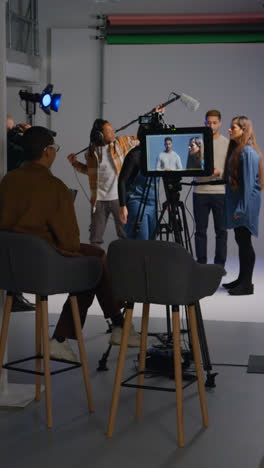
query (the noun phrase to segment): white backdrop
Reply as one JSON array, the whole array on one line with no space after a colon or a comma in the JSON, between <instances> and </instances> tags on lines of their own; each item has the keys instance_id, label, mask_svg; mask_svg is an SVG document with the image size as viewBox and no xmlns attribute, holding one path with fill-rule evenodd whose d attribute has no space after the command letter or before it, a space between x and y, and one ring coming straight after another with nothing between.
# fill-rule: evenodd
<instances>
[{"instance_id":1,"label":"white backdrop","mask_svg":"<svg viewBox=\"0 0 264 468\"><path fill-rule=\"evenodd\" d=\"M222 114L222 133L228 137L228 128L232 117L241 114L247 115L253 122L258 144L264 153L263 115L264 99L262 76L264 72L263 58L264 52L264 44L201 44L189 45L107 45L105 49L105 103L104 116L112 122L117 128L149 110L158 104L167 100L170 92L183 93L197 98L201 103L199 109L195 112L189 111L178 101L167 107L165 113L166 123L174 124L178 127L203 125L206 111L213 108L219 109ZM254 241L258 255L263 255L263 207L260 222L260 234L258 239ZM214 254L214 235L211 221L208 233L209 256ZM228 243L229 255L237 255L237 248L233 238L233 233L230 233ZM137 126L135 125L124 131L128 134L135 134ZM192 196L189 196L187 205L192 212ZM187 189L183 189L181 199L185 199ZM189 217L190 228L192 228L192 221Z\"/></svg>"},{"instance_id":2,"label":"white backdrop","mask_svg":"<svg viewBox=\"0 0 264 468\"><path fill-rule=\"evenodd\" d=\"M237 114L245 114L252 118L258 143L264 152L264 142L262 110L264 106L263 87L263 44L203 44L199 45L125 45L105 46L105 66L104 73L105 101L103 117L109 120L116 129L167 99L171 91L188 94L198 99L201 104L197 112L191 112L178 101L166 108L166 121L177 126L203 126L206 109L217 108L222 112L223 120L222 133L228 137L227 130L232 117ZM90 37L95 32L88 29L56 29L52 31L51 54L51 81L63 94L60 111L52 114L52 128L58 132L57 142L62 143L63 147L57 158L53 172L64 180L70 187L79 188L76 206L82 241L87 241L90 215L88 202L80 190L72 169L65 158L67 154L88 145L90 129L95 118L99 117L99 43ZM262 255L263 223L263 208L260 220L260 237L254 241L257 255ZM115 237L115 230L111 221L105 234L106 244ZM214 238L212 223L209 225L209 257L213 254ZM228 244L230 255L237 255L237 249L230 232ZM79 178L89 194L87 176L79 174ZM137 127L135 124L122 133L135 134ZM192 195L187 204L192 212ZM186 190L183 189L181 199L185 199ZM189 217L190 229L193 223Z\"/></svg>"}]
</instances>

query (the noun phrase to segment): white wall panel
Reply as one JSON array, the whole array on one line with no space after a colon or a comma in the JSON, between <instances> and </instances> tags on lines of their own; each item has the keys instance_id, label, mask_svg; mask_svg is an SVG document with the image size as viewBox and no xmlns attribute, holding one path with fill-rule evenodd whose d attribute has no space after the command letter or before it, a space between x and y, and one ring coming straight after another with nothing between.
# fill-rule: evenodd
<instances>
[{"instance_id":1,"label":"white wall panel","mask_svg":"<svg viewBox=\"0 0 264 468\"><path fill-rule=\"evenodd\" d=\"M53 29L51 36L51 82L54 86L54 92L62 92L60 108L58 113L52 112L51 119L51 128L57 132L56 142L62 145L53 167L53 173L64 181L69 187L78 189L78 195L75 203L78 220L81 232L81 241L88 242L88 231L90 219L90 204L83 194L76 179L74 172L66 157L70 152L76 152L89 145L89 135L92 124L99 112L99 43L90 37L95 33L89 29ZM79 178L89 197L88 176L77 173ZM79 155L80 161L84 162L84 154Z\"/></svg>"}]
</instances>

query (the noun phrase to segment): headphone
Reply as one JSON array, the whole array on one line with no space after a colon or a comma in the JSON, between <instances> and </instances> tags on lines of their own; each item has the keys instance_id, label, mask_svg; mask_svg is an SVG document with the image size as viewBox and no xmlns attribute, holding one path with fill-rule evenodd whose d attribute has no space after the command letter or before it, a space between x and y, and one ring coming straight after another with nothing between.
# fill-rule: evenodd
<instances>
[{"instance_id":1,"label":"headphone","mask_svg":"<svg viewBox=\"0 0 264 468\"><path fill-rule=\"evenodd\" d=\"M103 127L108 121L101 119L96 119L94 122L90 135L90 143L96 146L103 146L104 142Z\"/></svg>"}]
</instances>

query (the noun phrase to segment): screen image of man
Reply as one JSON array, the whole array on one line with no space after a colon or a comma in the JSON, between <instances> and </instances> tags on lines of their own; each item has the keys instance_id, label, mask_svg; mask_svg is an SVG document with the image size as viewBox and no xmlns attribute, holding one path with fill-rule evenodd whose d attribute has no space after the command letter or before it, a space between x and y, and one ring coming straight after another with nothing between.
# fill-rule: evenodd
<instances>
[{"instance_id":1,"label":"screen image of man","mask_svg":"<svg viewBox=\"0 0 264 468\"><path fill-rule=\"evenodd\" d=\"M172 149L173 144L172 142L172 138L170 137L166 137L164 141L165 149L165 151L160 153L158 159L157 166L157 170L171 170L173 171L178 170L182 170L182 165L180 156L174 151Z\"/></svg>"}]
</instances>

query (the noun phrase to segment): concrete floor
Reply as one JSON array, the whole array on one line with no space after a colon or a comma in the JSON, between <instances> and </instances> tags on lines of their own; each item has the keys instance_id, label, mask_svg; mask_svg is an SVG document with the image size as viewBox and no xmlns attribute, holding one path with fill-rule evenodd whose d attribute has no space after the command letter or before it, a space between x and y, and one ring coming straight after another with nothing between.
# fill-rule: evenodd
<instances>
[{"instance_id":1,"label":"concrete floor","mask_svg":"<svg viewBox=\"0 0 264 468\"><path fill-rule=\"evenodd\" d=\"M118 348L113 348L108 363L110 371L101 373L96 372L97 363L107 346L108 337L104 319L98 316L88 315L84 330L84 334L96 413L89 415L80 368L52 378L52 392L54 425L52 430L47 429L45 423L45 398L39 403L33 402L24 409L0 409L0 427L1 467L55 467L60 466L65 468L95 466L99 468L120 467L179 468L234 468L258 468L264 453L264 374L247 374L246 369L249 354L264 354L263 338L264 334L264 324L215 321L205 321L206 334L212 362L217 364L226 363L245 365L246 367L212 366L219 373L216 379L216 388L206 392L210 426L203 430L196 383L184 390L184 404L185 448L177 449L177 431L175 393L148 391L144 392L142 419L138 423L135 419L135 389L122 388L113 438L108 440L105 435L109 412ZM9 360L34 353L34 313L12 313L9 337ZM127 358L125 376L134 371L138 350L129 349ZM9 381L22 382L33 382L35 377L9 371ZM166 326L164 319L155 317L150 320L150 331L164 331ZM160 377L156 383L172 387L173 383L168 377ZM50 326L51 332L59 316L50 313ZM134 322L139 328L139 318L135 317ZM149 338L150 345L156 338Z\"/></svg>"}]
</instances>

